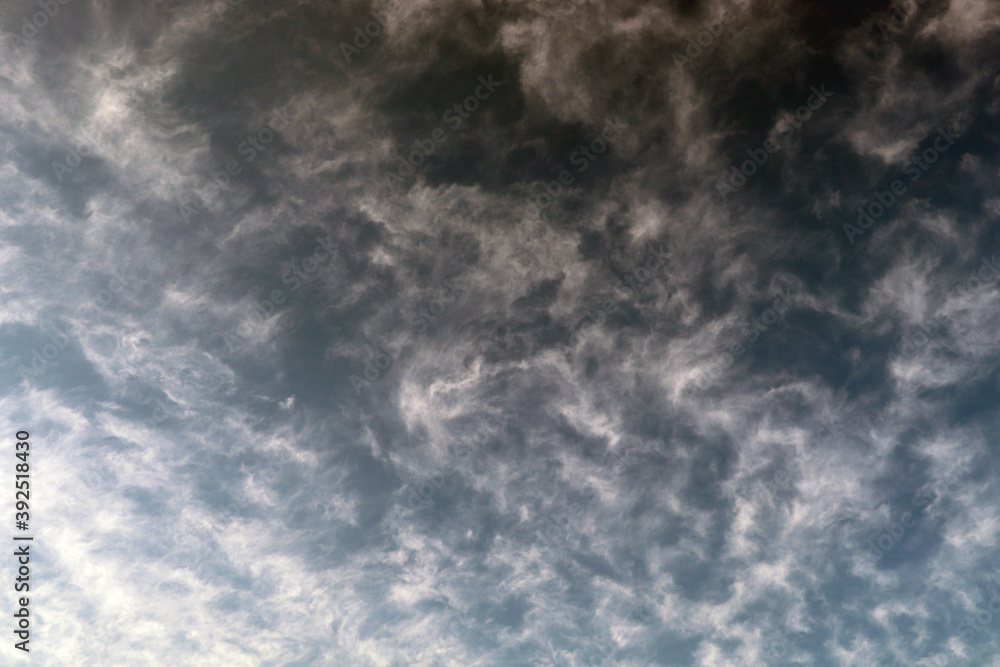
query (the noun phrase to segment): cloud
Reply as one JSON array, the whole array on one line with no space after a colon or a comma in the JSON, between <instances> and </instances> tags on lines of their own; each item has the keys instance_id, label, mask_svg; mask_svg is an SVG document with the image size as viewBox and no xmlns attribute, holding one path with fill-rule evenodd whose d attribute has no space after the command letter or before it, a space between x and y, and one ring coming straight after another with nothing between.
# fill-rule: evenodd
<instances>
[{"instance_id":1,"label":"cloud","mask_svg":"<svg viewBox=\"0 0 1000 667\"><path fill-rule=\"evenodd\" d=\"M32 431L33 516L39 553L33 649L44 663L169 664L819 664L981 664L998 649L990 623L968 624L988 607L996 557L996 281L969 282L997 251L994 130L998 74L992 58L1000 14L987 0L911 3L903 16L888 2L850 2L834 10L813 2L481 2L196 4L177 0L137 5L71 0L28 43L2 41L0 225L4 313L0 315L1 421L5 432ZM959 137L853 245L843 232L950 124ZM724 201L715 186L752 152L787 134L780 148ZM724 12L739 18L683 67L673 58ZM793 134L787 119L822 85L835 95ZM348 61L342 49L376 12L384 29ZM626 128L594 159L574 162L612 120ZM290 118L263 148L247 149L281 109ZM14 35L37 5L20 3L0 28ZM386 183L402 160L413 167L402 185ZM467 106L486 77L503 84ZM206 205L186 216L181 204L198 196Z\"/></svg>"}]
</instances>

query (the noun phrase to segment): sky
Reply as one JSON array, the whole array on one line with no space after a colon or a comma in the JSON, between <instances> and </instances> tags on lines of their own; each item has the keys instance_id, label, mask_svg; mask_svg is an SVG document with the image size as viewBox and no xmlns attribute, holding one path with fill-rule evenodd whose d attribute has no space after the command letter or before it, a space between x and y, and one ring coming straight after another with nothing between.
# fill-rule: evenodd
<instances>
[{"instance_id":1,"label":"sky","mask_svg":"<svg viewBox=\"0 0 1000 667\"><path fill-rule=\"evenodd\" d=\"M1000 5L994 0L342 0L9 0L0 11L0 416L6 475L14 475L15 432L31 432L31 653L0 643L3 665L448 666L1000 666L1000 309ZM3 560L3 613L15 612L13 557Z\"/></svg>"}]
</instances>

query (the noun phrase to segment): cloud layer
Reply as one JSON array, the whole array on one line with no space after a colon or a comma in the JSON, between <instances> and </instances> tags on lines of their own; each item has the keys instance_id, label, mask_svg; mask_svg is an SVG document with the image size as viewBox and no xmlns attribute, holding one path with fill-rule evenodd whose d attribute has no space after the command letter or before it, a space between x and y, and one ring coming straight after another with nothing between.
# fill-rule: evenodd
<instances>
[{"instance_id":1,"label":"cloud layer","mask_svg":"<svg viewBox=\"0 0 1000 667\"><path fill-rule=\"evenodd\" d=\"M38 561L33 664L322 665L999 665L1000 563L996 428L1000 365L998 149L1000 6L989 0L818 3L806 0L241 2L70 0L49 14L21 0L4 8L0 46L0 267L6 307L0 317L2 432L31 431ZM0 648L8 664L28 661L8 644Z\"/></svg>"}]
</instances>

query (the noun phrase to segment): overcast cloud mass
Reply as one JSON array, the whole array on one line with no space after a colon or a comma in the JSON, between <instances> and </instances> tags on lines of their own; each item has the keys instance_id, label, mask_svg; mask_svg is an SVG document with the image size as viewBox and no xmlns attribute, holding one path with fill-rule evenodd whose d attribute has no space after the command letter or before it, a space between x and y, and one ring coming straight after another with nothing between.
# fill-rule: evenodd
<instances>
[{"instance_id":1,"label":"overcast cloud mass","mask_svg":"<svg viewBox=\"0 0 1000 667\"><path fill-rule=\"evenodd\" d=\"M1000 3L990 0L236 0L9 0L0 11L0 415L6 480L13 475L14 432L31 432L33 550L31 654L13 648L13 558L4 558L3 665L682 666L1000 666L1000 224Z\"/></svg>"}]
</instances>

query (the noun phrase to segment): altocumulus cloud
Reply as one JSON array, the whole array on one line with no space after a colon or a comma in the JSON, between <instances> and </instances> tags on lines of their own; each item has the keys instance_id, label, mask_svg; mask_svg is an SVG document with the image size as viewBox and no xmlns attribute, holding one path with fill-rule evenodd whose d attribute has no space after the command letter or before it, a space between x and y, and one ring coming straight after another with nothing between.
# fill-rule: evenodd
<instances>
[{"instance_id":1,"label":"altocumulus cloud","mask_svg":"<svg viewBox=\"0 0 1000 667\"><path fill-rule=\"evenodd\" d=\"M997 125L1000 109L1000 5L990 0L820 2L816 0L568 1L135 2L14 0L3 11L0 46L0 266L5 307L0 320L0 422L10 455L17 430L31 431L33 562L31 654L0 643L3 664L340 665L988 665L998 654L998 282L982 265L1000 254Z\"/></svg>"}]
</instances>

